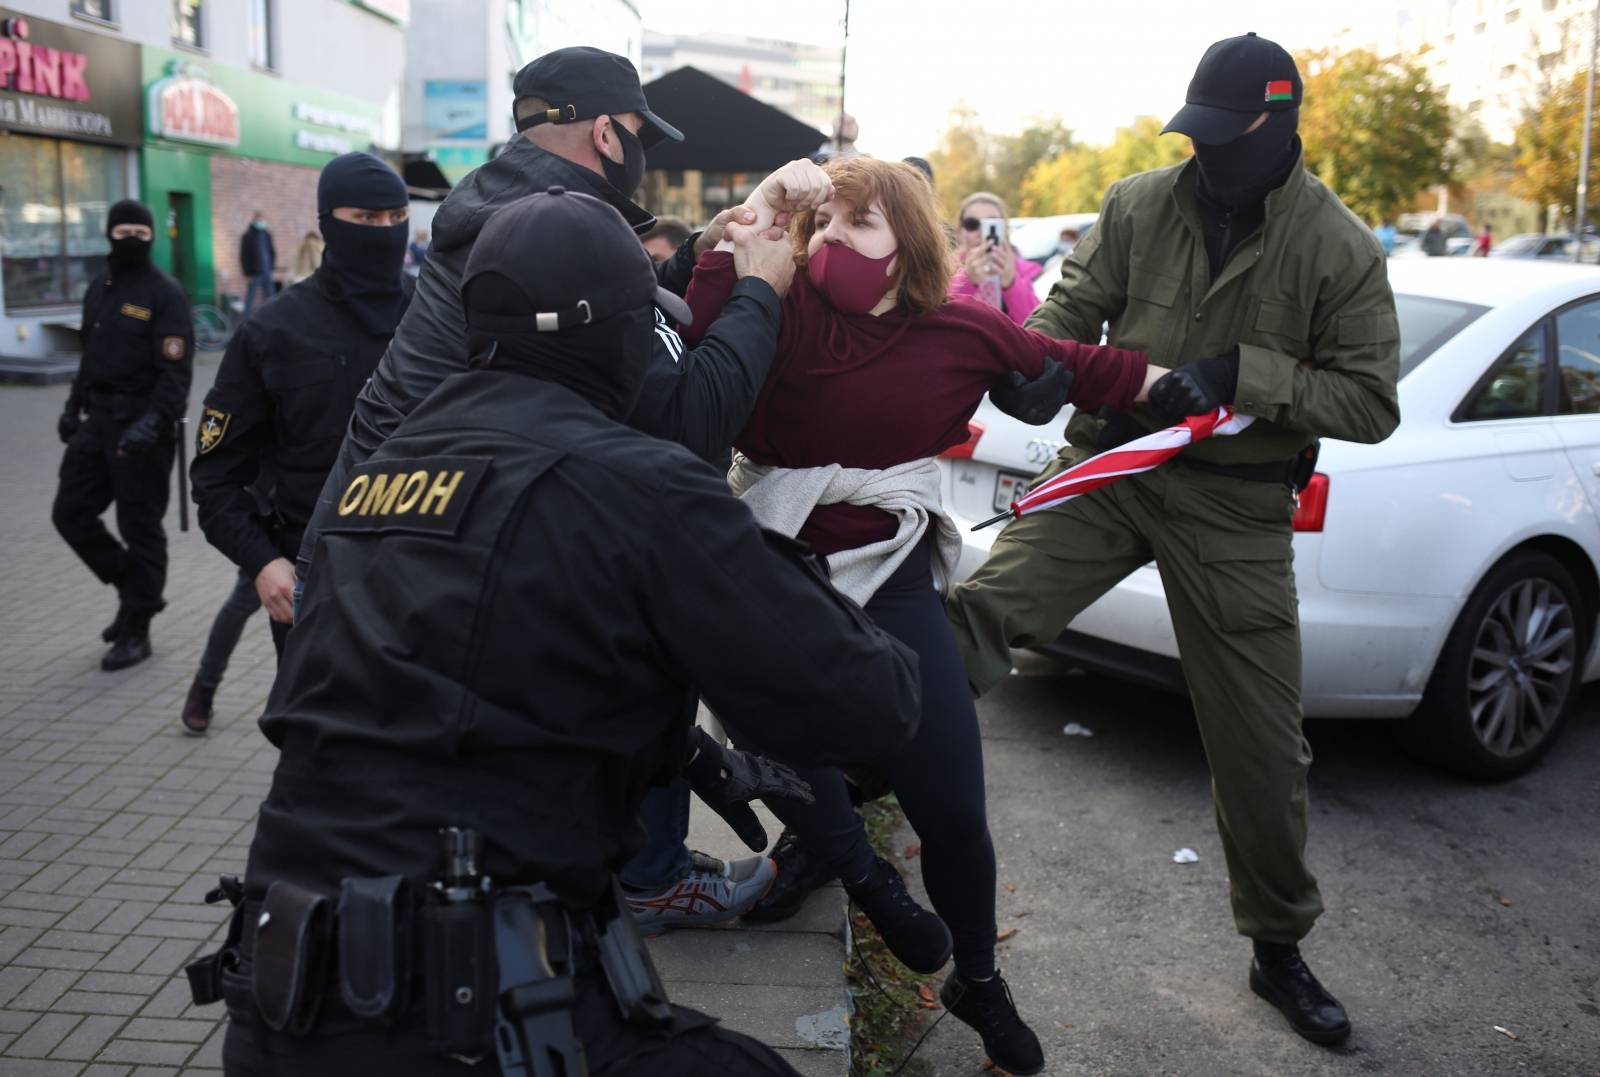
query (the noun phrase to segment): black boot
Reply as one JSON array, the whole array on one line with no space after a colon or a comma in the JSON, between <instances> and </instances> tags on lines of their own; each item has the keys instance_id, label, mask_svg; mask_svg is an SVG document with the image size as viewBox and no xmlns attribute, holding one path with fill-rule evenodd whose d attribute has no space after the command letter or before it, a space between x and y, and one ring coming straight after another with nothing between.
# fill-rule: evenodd
<instances>
[{"instance_id":1,"label":"black boot","mask_svg":"<svg viewBox=\"0 0 1600 1077\"><path fill-rule=\"evenodd\" d=\"M776 878L767 894L742 916L743 920L755 922L776 922L790 918L799 911L810 894L836 877L821 859L805 848L794 831L786 828L779 837L770 855L777 867Z\"/></svg>"},{"instance_id":2,"label":"black boot","mask_svg":"<svg viewBox=\"0 0 1600 1077\"><path fill-rule=\"evenodd\" d=\"M1271 943L1258 940L1254 942L1254 957L1249 974L1250 987L1258 995L1279 1009L1299 1035L1315 1043L1329 1045L1340 1043L1350 1035L1351 1026L1343 1006L1325 990L1303 960L1297 945Z\"/></svg>"},{"instance_id":3,"label":"black boot","mask_svg":"<svg viewBox=\"0 0 1600 1077\"><path fill-rule=\"evenodd\" d=\"M125 610L120 604L113 620L102 631L100 635L103 642L112 643L116 641L120 634L127 615Z\"/></svg>"},{"instance_id":4,"label":"black boot","mask_svg":"<svg viewBox=\"0 0 1600 1077\"><path fill-rule=\"evenodd\" d=\"M148 636L150 614L130 613L125 618L117 639L108 653L102 658L101 667L103 671L115 671L130 667L149 658L152 652Z\"/></svg>"},{"instance_id":5,"label":"black boot","mask_svg":"<svg viewBox=\"0 0 1600 1077\"><path fill-rule=\"evenodd\" d=\"M940 1000L951 1013L979 1033L988 1057L1000 1069L1019 1076L1041 1073L1045 1060L1040 1041L1018 1014L1008 986L998 971L991 979L980 981L966 981L953 972L941 988Z\"/></svg>"},{"instance_id":6,"label":"black boot","mask_svg":"<svg viewBox=\"0 0 1600 1077\"><path fill-rule=\"evenodd\" d=\"M908 968L919 973L933 973L943 967L950 957L953 945L951 934L941 918L918 904L908 893L903 879L894 867L879 856L870 873L861 881L846 885L845 890L872 922L890 951Z\"/></svg>"},{"instance_id":7,"label":"black boot","mask_svg":"<svg viewBox=\"0 0 1600 1077\"><path fill-rule=\"evenodd\" d=\"M190 686L180 719L185 732L197 736L205 735L212 718L214 694L216 690L215 685L204 685L195 680Z\"/></svg>"}]
</instances>

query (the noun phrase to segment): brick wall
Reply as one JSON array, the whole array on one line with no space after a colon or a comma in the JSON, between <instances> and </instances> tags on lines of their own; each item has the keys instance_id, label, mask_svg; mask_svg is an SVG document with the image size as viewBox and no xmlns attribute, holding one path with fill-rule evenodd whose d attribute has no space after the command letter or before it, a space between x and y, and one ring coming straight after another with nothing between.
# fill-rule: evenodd
<instances>
[{"instance_id":1,"label":"brick wall","mask_svg":"<svg viewBox=\"0 0 1600 1077\"><path fill-rule=\"evenodd\" d=\"M272 233L277 254L274 276L281 282L292 262L295 250L307 232L317 232L316 193L319 169L217 154L211 160L213 258L218 295L243 295L247 284L239 269L239 240L256 210L262 211Z\"/></svg>"}]
</instances>

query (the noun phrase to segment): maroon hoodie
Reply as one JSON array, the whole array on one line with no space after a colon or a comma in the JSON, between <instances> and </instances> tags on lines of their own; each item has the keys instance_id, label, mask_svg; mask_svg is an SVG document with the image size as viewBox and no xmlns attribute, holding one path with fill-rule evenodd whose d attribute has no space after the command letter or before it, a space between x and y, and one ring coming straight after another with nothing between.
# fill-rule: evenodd
<instances>
[{"instance_id":1,"label":"maroon hoodie","mask_svg":"<svg viewBox=\"0 0 1600 1077\"><path fill-rule=\"evenodd\" d=\"M783 302L776 360L735 447L756 463L795 469L836 463L849 468L879 469L934 455L968 439L967 424L993 381L1013 369L1032 379L1042 372L1044 355L1052 356L1075 374L1071 398L1078 407L1129 410L1143 384L1147 363L1144 353L1056 339L1017 326L1004 314L971 297L954 296L933 314L913 315L898 307L879 316L842 314L827 303L803 271L798 271ZM798 536L825 555L891 538L898 527L892 514L872 507L838 504L818 506ZM692 344L710 327L736 282L731 252L709 251L699 259L686 297L695 321L683 334Z\"/></svg>"}]
</instances>

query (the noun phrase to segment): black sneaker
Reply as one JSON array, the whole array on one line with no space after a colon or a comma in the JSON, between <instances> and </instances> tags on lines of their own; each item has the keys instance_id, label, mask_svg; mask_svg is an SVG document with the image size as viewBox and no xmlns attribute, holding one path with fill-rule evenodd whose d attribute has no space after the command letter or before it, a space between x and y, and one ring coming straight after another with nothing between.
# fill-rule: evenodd
<instances>
[{"instance_id":1,"label":"black sneaker","mask_svg":"<svg viewBox=\"0 0 1600 1077\"><path fill-rule=\"evenodd\" d=\"M821 859L815 856L801 843L797 834L786 828L781 834L770 855L776 864L776 879L768 893L742 916L744 920L756 922L777 922L790 918L800 910L811 893L837 878Z\"/></svg>"},{"instance_id":2,"label":"black sneaker","mask_svg":"<svg viewBox=\"0 0 1600 1077\"><path fill-rule=\"evenodd\" d=\"M878 857L870 874L858 883L845 885L850 897L871 920L891 953L909 969L926 974L936 972L946 964L952 952L953 940L948 928L939 916L924 908L911 897L899 872L883 858Z\"/></svg>"},{"instance_id":3,"label":"black sneaker","mask_svg":"<svg viewBox=\"0 0 1600 1077\"><path fill-rule=\"evenodd\" d=\"M1309 1041L1323 1045L1334 1045L1346 1040L1352 1029L1344 1008L1320 983L1307 966L1297 946L1256 941L1254 945L1255 953L1249 972L1249 985L1254 992L1280 1010L1296 1033Z\"/></svg>"},{"instance_id":4,"label":"black sneaker","mask_svg":"<svg viewBox=\"0 0 1600 1077\"><path fill-rule=\"evenodd\" d=\"M207 732L212 718L214 694L216 690L216 686L202 684L196 680L190 686L180 719L185 732L191 735L202 736Z\"/></svg>"},{"instance_id":5,"label":"black sneaker","mask_svg":"<svg viewBox=\"0 0 1600 1077\"><path fill-rule=\"evenodd\" d=\"M1007 984L998 971L986 981L965 981L954 971L941 987L940 1000L949 1012L979 1033L988 1056L994 1065L1007 1072L1022 1077L1043 1072L1045 1062L1042 1047L1037 1037L1019 1015Z\"/></svg>"}]
</instances>

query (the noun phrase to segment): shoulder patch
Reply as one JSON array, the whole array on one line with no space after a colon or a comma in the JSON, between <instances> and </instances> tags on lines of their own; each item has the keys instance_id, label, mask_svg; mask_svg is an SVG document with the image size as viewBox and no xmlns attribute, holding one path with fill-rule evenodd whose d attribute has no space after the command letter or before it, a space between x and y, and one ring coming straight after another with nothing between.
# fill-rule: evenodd
<instances>
[{"instance_id":1,"label":"shoulder patch","mask_svg":"<svg viewBox=\"0 0 1600 1077\"><path fill-rule=\"evenodd\" d=\"M144 321L149 321L152 317L152 311L148 308L143 307L130 303L126 303L121 306L120 314Z\"/></svg>"},{"instance_id":2,"label":"shoulder patch","mask_svg":"<svg viewBox=\"0 0 1600 1077\"><path fill-rule=\"evenodd\" d=\"M202 420L197 430L197 455L203 455L216 448L223 438L231 417L230 413L208 406L203 411Z\"/></svg>"},{"instance_id":3,"label":"shoulder patch","mask_svg":"<svg viewBox=\"0 0 1600 1077\"><path fill-rule=\"evenodd\" d=\"M175 361L181 360L185 352L185 341L181 336L169 336L162 339L162 353L165 358Z\"/></svg>"},{"instance_id":4,"label":"shoulder patch","mask_svg":"<svg viewBox=\"0 0 1600 1077\"><path fill-rule=\"evenodd\" d=\"M322 533L403 531L454 536L458 531L473 497L491 463L490 457L437 456L406 460L370 461L357 467L336 500L333 517L321 527Z\"/></svg>"}]
</instances>

